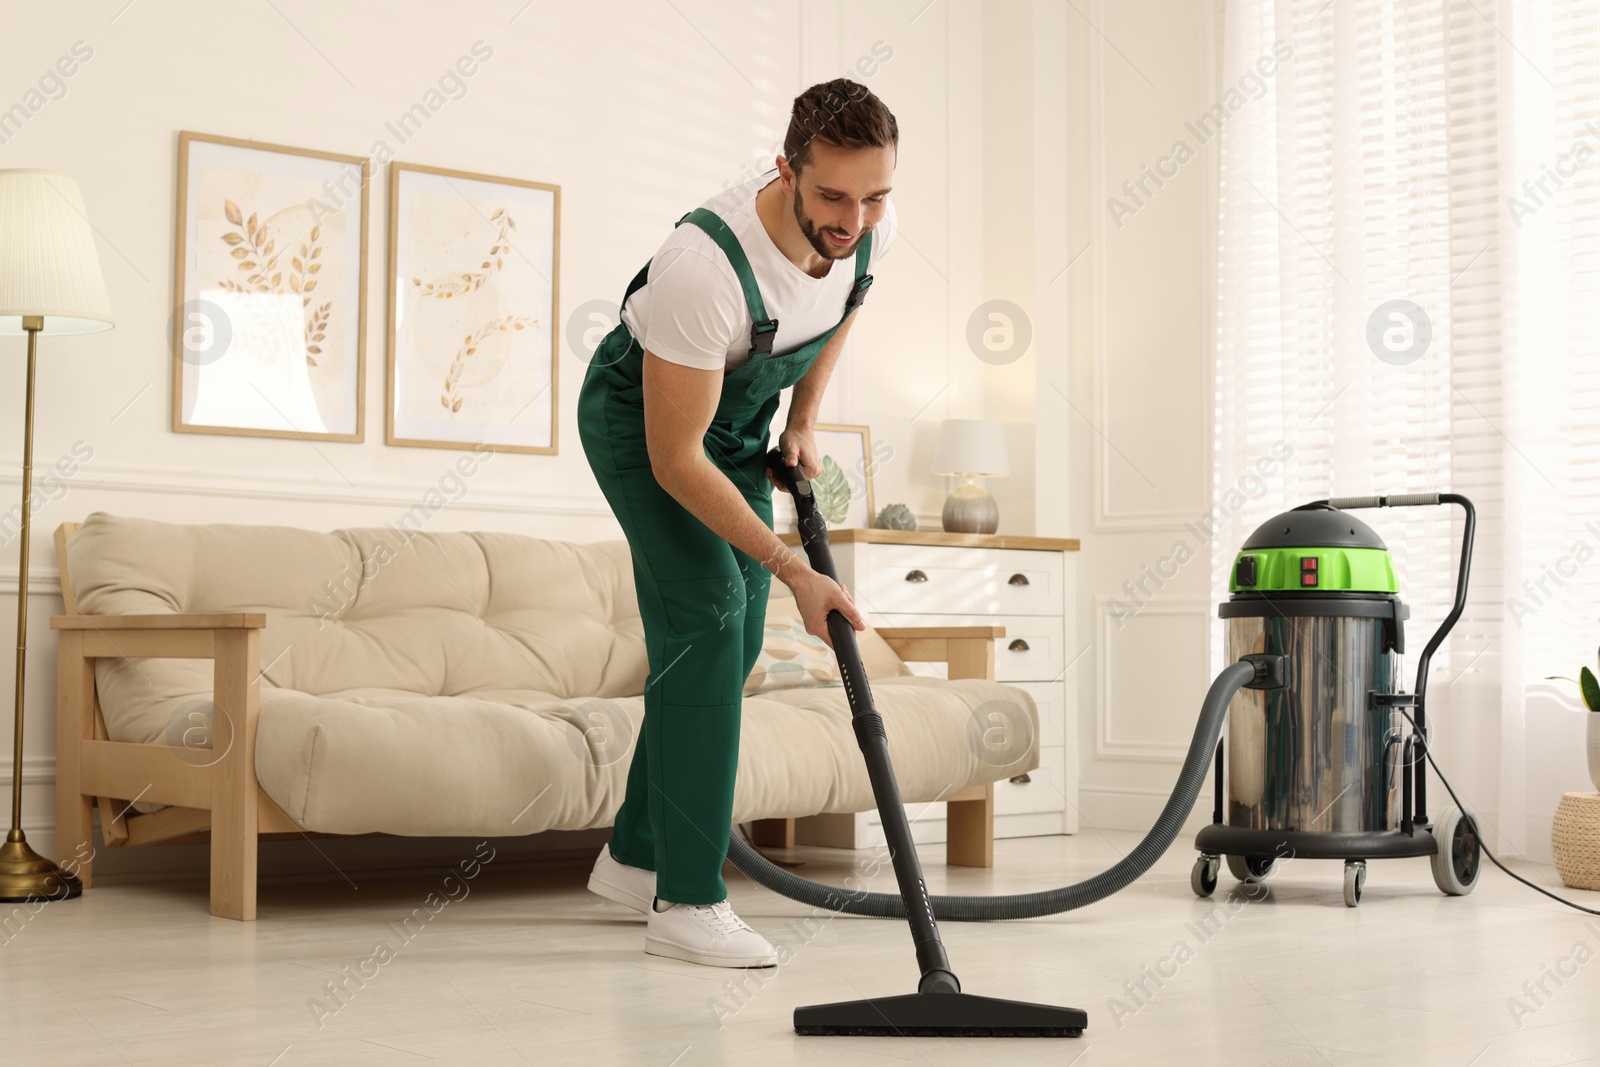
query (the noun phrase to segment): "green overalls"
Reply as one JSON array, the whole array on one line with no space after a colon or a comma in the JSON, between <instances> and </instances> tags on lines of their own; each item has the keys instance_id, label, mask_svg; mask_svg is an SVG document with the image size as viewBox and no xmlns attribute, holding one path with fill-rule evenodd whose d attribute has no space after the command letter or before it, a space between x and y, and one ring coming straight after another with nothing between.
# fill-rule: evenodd
<instances>
[{"instance_id":1,"label":"green overalls","mask_svg":"<svg viewBox=\"0 0 1600 1067\"><path fill-rule=\"evenodd\" d=\"M760 563L716 534L661 487L650 468L643 416L643 346L620 321L592 355L578 399L578 432L589 463L629 542L650 670L644 694L645 716L608 847L620 862L657 872L656 893L664 901L706 905L728 897L721 872L731 831L743 686L761 650L770 576ZM738 240L719 215L701 207L679 219L701 227L724 252L741 282L753 325L749 358L724 374L718 407L704 438L705 453L728 477L770 529L773 523L772 486L766 475L769 427L783 389L799 382L873 281L867 272L872 234L865 235L855 256L855 282L839 322L808 344L786 353L771 352L778 321L769 319L755 278ZM622 303L647 281L648 262L628 286Z\"/></svg>"}]
</instances>

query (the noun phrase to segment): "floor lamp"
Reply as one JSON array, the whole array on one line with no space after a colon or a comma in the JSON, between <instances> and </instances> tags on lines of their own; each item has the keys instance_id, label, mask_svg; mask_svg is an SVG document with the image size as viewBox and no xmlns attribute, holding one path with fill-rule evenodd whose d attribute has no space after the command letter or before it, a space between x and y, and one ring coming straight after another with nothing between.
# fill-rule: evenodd
<instances>
[{"instance_id":1,"label":"floor lamp","mask_svg":"<svg viewBox=\"0 0 1600 1067\"><path fill-rule=\"evenodd\" d=\"M64 173L32 169L0 169L0 336L27 335L27 344L12 776L12 815L9 833L0 850L0 901L12 902L80 896L81 880L30 849L21 827L22 776L24 743L26 630L28 605L34 383L38 334L91 333L114 326L93 237L76 180Z\"/></svg>"}]
</instances>

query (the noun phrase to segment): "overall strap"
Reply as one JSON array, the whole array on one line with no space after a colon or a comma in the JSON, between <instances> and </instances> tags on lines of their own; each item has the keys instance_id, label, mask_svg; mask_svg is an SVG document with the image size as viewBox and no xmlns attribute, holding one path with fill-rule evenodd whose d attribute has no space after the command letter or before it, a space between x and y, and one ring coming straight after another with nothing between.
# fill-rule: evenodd
<instances>
[{"instance_id":1,"label":"overall strap","mask_svg":"<svg viewBox=\"0 0 1600 1067\"><path fill-rule=\"evenodd\" d=\"M771 353L778 324L776 319L769 318L755 277L747 257L733 232L719 215L705 208L696 208L680 219L678 224L689 222L699 227L721 248L735 272L741 285L752 322L750 357Z\"/></svg>"},{"instance_id":2,"label":"overall strap","mask_svg":"<svg viewBox=\"0 0 1600 1067\"><path fill-rule=\"evenodd\" d=\"M870 261L873 233L869 231L859 245L855 258L855 281L845 303L844 317L848 317L851 312L864 301L867 288L873 283L873 277L867 270Z\"/></svg>"},{"instance_id":3,"label":"overall strap","mask_svg":"<svg viewBox=\"0 0 1600 1067\"><path fill-rule=\"evenodd\" d=\"M858 247L855 257L855 281L847 297L840 320L831 327L822 335L814 340L812 344L826 345L843 325L854 309L864 302L866 291L873 282L873 276L867 270L871 252L872 233L868 232Z\"/></svg>"},{"instance_id":4,"label":"overall strap","mask_svg":"<svg viewBox=\"0 0 1600 1067\"><path fill-rule=\"evenodd\" d=\"M697 208L683 216L676 225L690 222L700 227L723 250L740 281L752 321L750 356L770 353L778 324L777 320L769 318L749 261L736 237L720 216L704 208ZM874 277L868 272L873 235L870 231L858 247L855 257L855 280L847 299L839 325L862 303ZM645 285L652 259L644 265L627 286L622 304L636 291Z\"/></svg>"}]
</instances>

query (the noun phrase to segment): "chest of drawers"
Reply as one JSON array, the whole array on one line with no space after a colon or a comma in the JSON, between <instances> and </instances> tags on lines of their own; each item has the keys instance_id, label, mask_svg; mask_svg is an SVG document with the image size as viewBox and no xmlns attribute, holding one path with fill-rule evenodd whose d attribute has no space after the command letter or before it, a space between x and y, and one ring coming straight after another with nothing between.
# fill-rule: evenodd
<instances>
[{"instance_id":1,"label":"chest of drawers","mask_svg":"<svg viewBox=\"0 0 1600 1067\"><path fill-rule=\"evenodd\" d=\"M1068 539L867 529L830 530L829 539L840 578L871 626L877 627L991 624L1005 626L1005 636L995 640L995 678L1029 692L1038 708L1040 766L1014 779L995 783L994 804L996 838L1077 832L1076 725L1067 672L1076 657L1069 609L1077 542ZM796 842L857 848L871 847L883 840L879 815L874 811L797 820ZM913 837L919 843L945 840L941 804L912 821ZM914 673L943 677L945 664L912 663ZM784 541L798 546L798 534L784 534Z\"/></svg>"}]
</instances>

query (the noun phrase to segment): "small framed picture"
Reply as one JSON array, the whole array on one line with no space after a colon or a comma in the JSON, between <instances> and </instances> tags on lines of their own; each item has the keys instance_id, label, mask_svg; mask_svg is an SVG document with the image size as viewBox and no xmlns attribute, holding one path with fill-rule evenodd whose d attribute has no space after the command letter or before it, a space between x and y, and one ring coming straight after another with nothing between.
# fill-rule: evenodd
<instances>
[{"instance_id":1,"label":"small framed picture","mask_svg":"<svg viewBox=\"0 0 1600 1067\"><path fill-rule=\"evenodd\" d=\"M180 131L174 308L169 324L173 355L171 426L174 431L355 442L363 440L369 160L358 157Z\"/></svg>"},{"instance_id":2,"label":"small framed picture","mask_svg":"<svg viewBox=\"0 0 1600 1067\"><path fill-rule=\"evenodd\" d=\"M560 191L557 185L407 164L391 164L389 236L389 310L387 356L386 443L401 446L466 449L485 442L497 451L554 454L558 451L557 333Z\"/></svg>"},{"instance_id":3,"label":"small framed picture","mask_svg":"<svg viewBox=\"0 0 1600 1067\"><path fill-rule=\"evenodd\" d=\"M871 527L875 513L873 498L872 475L875 464L868 425L818 424L813 428L822 469L810 482L820 512L831 529ZM798 530L798 515L789 494L774 490L774 521L777 528L790 532Z\"/></svg>"}]
</instances>

